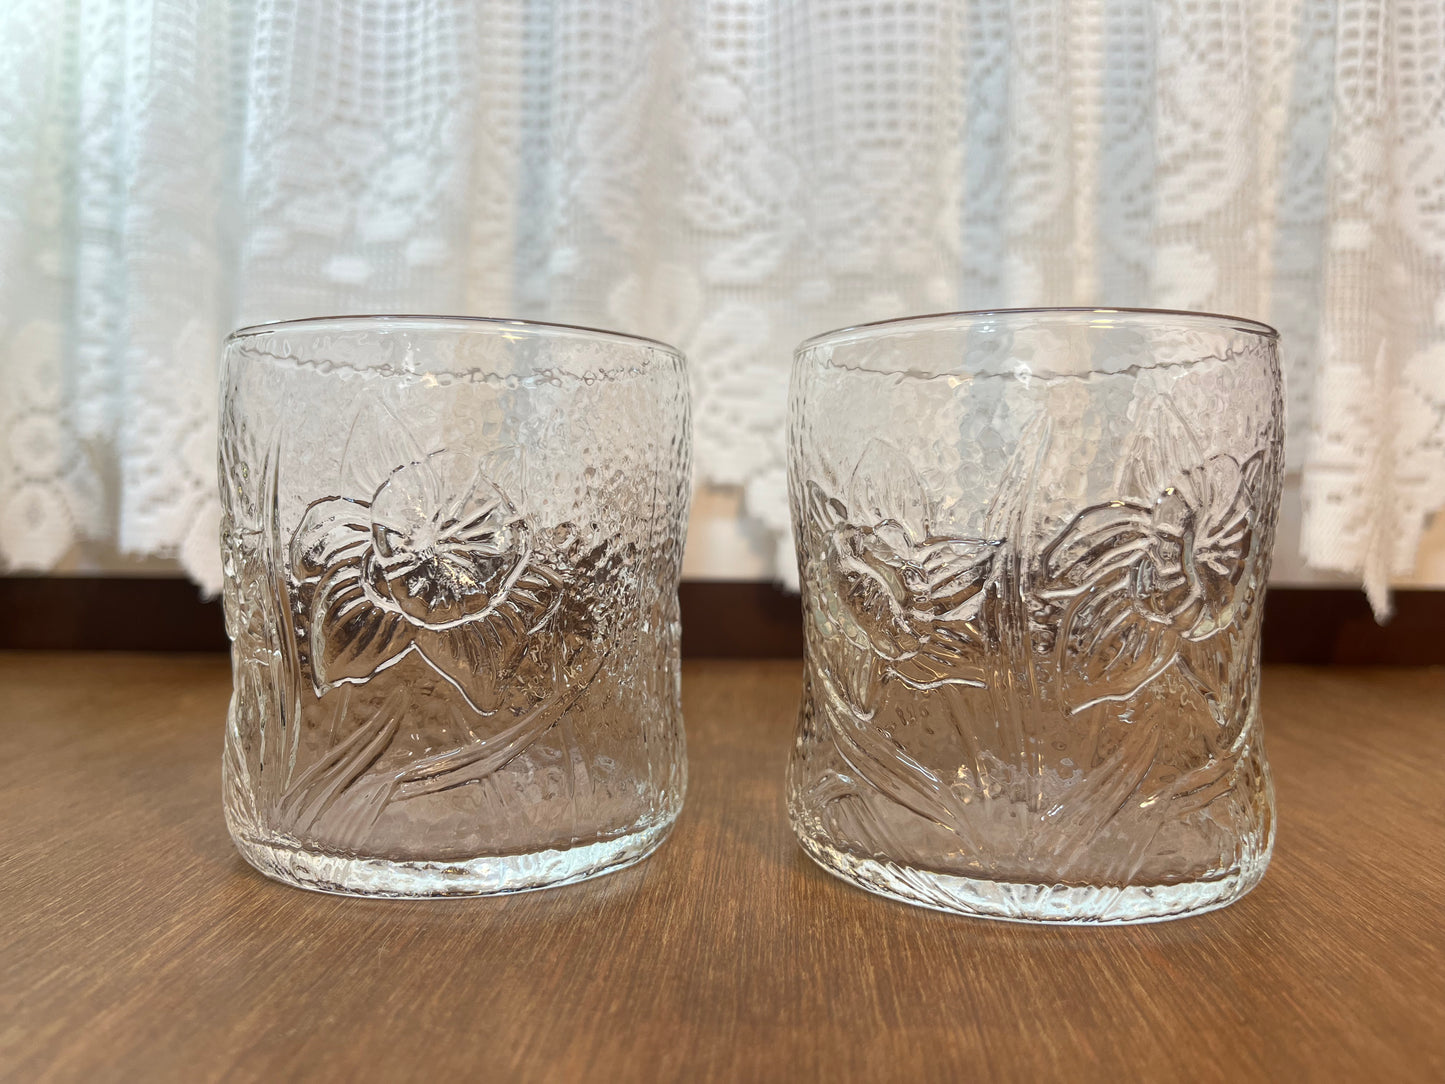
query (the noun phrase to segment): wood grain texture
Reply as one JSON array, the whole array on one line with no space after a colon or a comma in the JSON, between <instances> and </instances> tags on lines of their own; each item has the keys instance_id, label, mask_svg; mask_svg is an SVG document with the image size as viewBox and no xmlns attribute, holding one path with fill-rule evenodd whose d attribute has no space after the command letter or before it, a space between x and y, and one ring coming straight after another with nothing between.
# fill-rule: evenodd
<instances>
[{"instance_id":1,"label":"wood grain texture","mask_svg":"<svg viewBox=\"0 0 1445 1084\"><path fill-rule=\"evenodd\" d=\"M692 788L674 836L650 862L587 884L505 898L432 902L356 901L291 890L252 873L229 846L218 803L221 723L229 691L228 664L220 657L0 654L0 1077L19 1080L517 1079L521 1080L1264 1079L1445 1079L1445 670L1267 670L1263 692L1268 750L1276 772L1281 825L1273 866L1259 889L1231 909L1171 924L1111 929L1034 928L940 915L875 898L822 874L794 845L784 817L782 777L801 681L797 662L693 662L685 668L684 703L691 748Z\"/></svg>"}]
</instances>

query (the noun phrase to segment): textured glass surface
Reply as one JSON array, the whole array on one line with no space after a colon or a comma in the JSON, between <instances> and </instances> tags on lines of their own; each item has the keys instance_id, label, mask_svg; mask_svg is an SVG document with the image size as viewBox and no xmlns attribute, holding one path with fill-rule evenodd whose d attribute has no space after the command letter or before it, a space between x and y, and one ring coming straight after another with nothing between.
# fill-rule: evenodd
<instances>
[{"instance_id":1,"label":"textured glass surface","mask_svg":"<svg viewBox=\"0 0 1445 1084\"><path fill-rule=\"evenodd\" d=\"M226 615L236 682L224 747L225 812L236 846L263 873L306 887L372 895L447 895L510 891L581 879L643 858L664 839L681 805L687 772L679 697L677 587L690 490L690 428L687 380L680 354L659 344L604 333L509 322L411 318L339 318L254 328L227 341L222 374L221 478Z\"/></svg>"},{"instance_id":2,"label":"textured glass surface","mask_svg":"<svg viewBox=\"0 0 1445 1084\"><path fill-rule=\"evenodd\" d=\"M1257 711L1259 624L1281 482L1282 408L1275 335L1264 326L1222 317L1144 312L1042 310L929 317L832 333L802 345L795 360L790 410L790 488L805 610L807 687L789 775L790 819L805 848L823 867L870 890L932 907L991 917L1064 922L1128 922L1169 917L1225 905L1252 888L1266 869L1274 833L1273 800Z\"/></svg>"}]
</instances>

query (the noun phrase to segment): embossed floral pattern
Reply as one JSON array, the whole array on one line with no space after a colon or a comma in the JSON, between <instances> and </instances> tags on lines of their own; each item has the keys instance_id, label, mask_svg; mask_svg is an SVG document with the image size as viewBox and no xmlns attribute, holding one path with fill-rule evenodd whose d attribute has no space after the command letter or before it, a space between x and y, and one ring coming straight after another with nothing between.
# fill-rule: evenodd
<instances>
[{"instance_id":1,"label":"embossed floral pattern","mask_svg":"<svg viewBox=\"0 0 1445 1084\"><path fill-rule=\"evenodd\" d=\"M341 683L361 684L414 653L456 688L474 711L490 715L509 703L518 683L537 701L551 694L557 662L538 635L557 613L563 581L536 558L528 526L507 495L487 475L506 452L482 459L441 450L396 468L367 499L335 496L312 503L292 539L290 562L307 620L309 665L318 695Z\"/></svg>"},{"instance_id":2,"label":"embossed floral pattern","mask_svg":"<svg viewBox=\"0 0 1445 1084\"><path fill-rule=\"evenodd\" d=\"M1121 487L1154 495L1122 497L1081 510L1031 559L1029 575L1006 590L1003 581L1004 538L958 538L929 531L921 486L895 453L868 449L851 484L867 511L858 516L814 482L807 483L807 521L813 535L814 579L830 585L819 593L820 619L845 640L881 661L885 673L919 691L953 684L987 688L1009 608L1023 607L1036 644L1052 653L1063 697L1073 712L1104 700L1126 699L1184 657L1190 644L1202 643L1233 626L1254 548L1252 515L1264 453L1240 461L1223 453L1175 471L1171 483L1153 480L1169 472L1152 437L1139 448L1140 476L1121 481ZM860 478L889 478L893 493L868 492ZM1194 444L1183 421L1169 416L1173 439ZM905 509L900 519L878 511L887 507ZM1193 666L1189 673L1198 684L1205 666Z\"/></svg>"},{"instance_id":3,"label":"embossed floral pattern","mask_svg":"<svg viewBox=\"0 0 1445 1084\"><path fill-rule=\"evenodd\" d=\"M803 847L825 868L872 891L963 913L1054 921L1136 921L1221 905L1248 890L1267 865L1274 824L1269 772L1261 741L1258 671L1262 606L1281 480L1281 414L1272 344L1252 357L1235 349L1236 327L1218 337L1206 327L1141 339L1127 323L1153 327L1153 316L1066 315L1035 335L1031 314L995 314L842 332L799 359L793 382L790 475L806 617L805 691L789 771L789 815Z\"/></svg>"},{"instance_id":4,"label":"embossed floral pattern","mask_svg":"<svg viewBox=\"0 0 1445 1084\"><path fill-rule=\"evenodd\" d=\"M824 557L827 575L839 588L827 596L840 602L841 611L832 615L848 639L886 662L886 673L916 688L927 689L949 684L983 685L982 667L973 658L975 651L987 645L993 635L984 604L997 544L981 540L916 534L913 529L893 518L862 526L849 523L845 506L809 485L815 521L829 535Z\"/></svg>"},{"instance_id":5,"label":"embossed floral pattern","mask_svg":"<svg viewBox=\"0 0 1445 1084\"><path fill-rule=\"evenodd\" d=\"M1239 589L1252 548L1254 490L1263 458L1257 453L1243 464L1223 453L1185 470L1151 502L1127 498L1093 506L1077 514L1041 552L1037 618L1051 630L1066 694L1077 705L1128 696L1176 661L1183 643L1205 641L1233 624Z\"/></svg>"}]
</instances>

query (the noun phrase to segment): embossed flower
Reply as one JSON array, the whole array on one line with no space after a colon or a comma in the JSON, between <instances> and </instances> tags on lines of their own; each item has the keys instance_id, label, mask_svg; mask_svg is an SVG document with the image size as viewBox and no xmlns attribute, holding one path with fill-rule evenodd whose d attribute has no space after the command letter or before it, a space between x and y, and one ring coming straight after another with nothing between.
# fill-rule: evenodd
<instances>
[{"instance_id":1,"label":"embossed flower","mask_svg":"<svg viewBox=\"0 0 1445 1084\"><path fill-rule=\"evenodd\" d=\"M864 525L849 523L847 509L810 483L812 516L826 531L824 559L830 622L857 646L883 659L889 674L916 688L928 689L950 684L983 686L985 669L976 649L991 642L996 634L986 604L998 543L983 540L931 535L891 518Z\"/></svg>"},{"instance_id":2,"label":"embossed flower","mask_svg":"<svg viewBox=\"0 0 1445 1084\"><path fill-rule=\"evenodd\" d=\"M561 580L535 559L529 529L505 493L488 476L488 462L443 450L395 468L367 500L332 496L310 505L292 539L290 561L307 619L309 665L319 694L340 683L360 684L414 652L457 689L476 711L489 715L507 703L518 682L539 698L550 692L556 660L535 639L559 608Z\"/></svg>"},{"instance_id":3,"label":"embossed flower","mask_svg":"<svg viewBox=\"0 0 1445 1084\"><path fill-rule=\"evenodd\" d=\"M1252 501L1263 457L1256 455L1243 464L1223 453L1184 471L1150 503L1131 498L1094 506L1079 513L1041 553L1040 616L1046 625L1056 625L1056 649L1061 655L1066 681L1086 685L1093 701L1129 695L1177 660L1182 644L1203 642L1233 624L1253 546Z\"/></svg>"}]
</instances>

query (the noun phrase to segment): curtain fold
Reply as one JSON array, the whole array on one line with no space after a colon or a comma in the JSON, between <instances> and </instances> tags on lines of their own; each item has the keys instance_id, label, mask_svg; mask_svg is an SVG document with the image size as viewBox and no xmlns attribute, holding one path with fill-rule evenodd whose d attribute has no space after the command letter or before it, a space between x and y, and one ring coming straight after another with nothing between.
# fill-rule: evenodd
<instances>
[{"instance_id":1,"label":"curtain fold","mask_svg":"<svg viewBox=\"0 0 1445 1084\"><path fill-rule=\"evenodd\" d=\"M214 484L215 368L220 337L237 324L335 312L469 312L618 327L677 343L693 365L699 480L743 487L746 512L778 542L778 575L791 576L782 439L790 349L800 338L839 325L939 309L1058 304L1199 308L1264 319L1281 328L1288 384L1289 460L1306 501L1301 549L1312 566L1358 574L1383 610L1390 576L1407 572L1427 516L1445 504L1445 12L1432 0L967 0L963 2L668 0L9 0L0 16L0 559L9 569L51 568L79 540L106 540L131 553L176 557L209 590L219 585Z\"/></svg>"}]
</instances>

